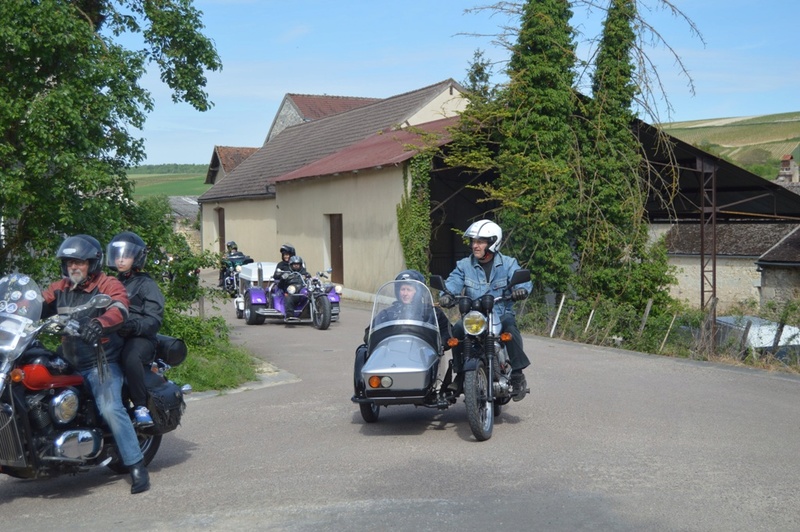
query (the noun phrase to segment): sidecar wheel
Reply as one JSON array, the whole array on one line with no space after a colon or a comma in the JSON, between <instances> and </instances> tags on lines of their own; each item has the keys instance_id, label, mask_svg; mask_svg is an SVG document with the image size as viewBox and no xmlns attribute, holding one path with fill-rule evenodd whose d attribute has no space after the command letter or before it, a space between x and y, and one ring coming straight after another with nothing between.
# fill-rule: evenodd
<instances>
[{"instance_id":1,"label":"sidecar wheel","mask_svg":"<svg viewBox=\"0 0 800 532\"><path fill-rule=\"evenodd\" d=\"M265 317L256 313L256 310L263 307L263 305L252 305L249 293L245 294L245 302L244 317L248 325L260 325L264 323Z\"/></svg>"},{"instance_id":2,"label":"sidecar wheel","mask_svg":"<svg viewBox=\"0 0 800 532\"><path fill-rule=\"evenodd\" d=\"M320 330L325 330L330 326L331 320L331 303L327 296L321 296L316 298L315 311L313 318L314 327Z\"/></svg>"},{"instance_id":3,"label":"sidecar wheel","mask_svg":"<svg viewBox=\"0 0 800 532\"><path fill-rule=\"evenodd\" d=\"M373 403L361 403L359 404L361 415L365 422L369 423L373 423L377 421L379 417L380 410L380 406Z\"/></svg>"},{"instance_id":4,"label":"sidecar wheel","mask_svg":"<svg viewBox=\"0 0 800 532\"><path fill-rule=\"evenodd\" d=\"M493 429L494 417L494 408L489 399L489 380L485 366L481 360L475 370L466 372L464 384L465 405L471 430L478 441L485 441L491 438Z\"/></svg>"},{"instance_id":5,"label":"sidecar wheel","mask_svg":"<svg viewBox=\"0 0 800 532\"><path fill-rule=\"evenodd\" d=\"M144 464L147 465L153 460L160 446L162 439L162 435L147 435L138 434L140 448L144 456ZM121 460L118 460L113 462L109 463L107 467L116 473L121 474L128 473L129 468L123 464Z\"/></svg>"}]
</instances>

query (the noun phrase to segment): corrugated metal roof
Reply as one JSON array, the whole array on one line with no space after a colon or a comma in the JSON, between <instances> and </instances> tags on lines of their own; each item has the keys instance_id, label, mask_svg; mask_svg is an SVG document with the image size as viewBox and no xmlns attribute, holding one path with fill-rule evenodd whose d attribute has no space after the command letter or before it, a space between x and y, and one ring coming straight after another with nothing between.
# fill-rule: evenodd
<instances>
[{"instance_id":1,"label":"corrugated metal roof","mask_svg":"<svg viewBox=\"0 0 800 532\"><path fill-rule=\"evenodd\" d=\"M440 146L450 141L450 136L445 128L457 124L458 117L452 117L419 125L412 128L382 131L362 141L347 147L329 156L274 179L273 183L311 177L330 175L398 164L414 156L419 150L411 148L415 146L421 148L426 146L427 135L424 140L419 133L423 131L425 135L435 134L437 138L433 145Z\"/></svg>"},{"instance_id":2,"label":"corrugated metal roof","mask_svg":"<svg viewBox=\"0 0 800 532\"><path fill-rule=\"evenodd\" d=\"M649 164L648 201L646 207L648 219L652 222L698 222L701 218L701 199L704 195L708 200L705 205L710 209L711 185L703 181L696 169L702 160L707 171L716 166L716 187L717 223L762 222L800 222L800 196L777 183L763 178L667 134L659 134L655 127L636 119L632 125L634 133L640 141ZM676 165L680 169L677 181L673 179L671 171Z\"/></svg>"},{"instance_id":3,"label":"corrugated metal roof","mask_svg":"<svg viewBox=\"0 0 800 532\"><path fill-rule=\"evenodd\" d=\"M449 79L436 84L375 102L371 104L332 116L289 127L268 142L236 168L233 172L218 182L198 199L202 202L258 197L268 197L274 194L271 187L271 180L310 164L379 132L400 125L422 108L436 96L451 86L463 91L455 81Z\"/></svg>"}]
</instances>

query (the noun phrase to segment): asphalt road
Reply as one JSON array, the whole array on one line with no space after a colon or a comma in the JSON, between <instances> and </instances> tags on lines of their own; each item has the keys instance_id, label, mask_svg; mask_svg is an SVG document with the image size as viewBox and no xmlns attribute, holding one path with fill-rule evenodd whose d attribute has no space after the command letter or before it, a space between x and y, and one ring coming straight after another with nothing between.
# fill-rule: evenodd
<instances>
[{"instance_id":1,"label":"asphalt road","mask_svg":"<svg viewBox=\"0 0 800 532\"><path fill-rule=\"evenodd\" d=\"M592 347L539 337L524 338L533 364L527 373L532 395L505 408L488 442L476 443L468 426L463 402L444 412L408 407L389 407L376 424L364 424L352 397L352 356L370 316L365 304L344 303L341 322L324 331L280 324L248 326L223 309L233 325L234 338L278 369L241 391L223 394L198 394L189 401L182 427L166 436L150 468L153 489L141 495L129 495L129 479L101 468L76 476L34 482L0 477L1 530L385 530L432 531L500 529L511 530L800 530L800 459L800 380L791 376Z\"/></svg>"}]
</instances>

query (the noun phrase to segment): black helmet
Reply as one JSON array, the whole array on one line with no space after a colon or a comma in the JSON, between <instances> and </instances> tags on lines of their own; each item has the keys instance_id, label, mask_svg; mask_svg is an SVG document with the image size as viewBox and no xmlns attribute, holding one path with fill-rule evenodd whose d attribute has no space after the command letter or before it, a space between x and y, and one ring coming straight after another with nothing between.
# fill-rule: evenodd
<instances>
[{"instance_id":1,"label":"black helmet","mask_svg":"<svg viewBox=\"0 0 800 532\"><path fill-rule=\"evenodd\" d=\"M89 235L82 234L68 237L61 244L57 252L57 256L61 261L61 272L64 277L69 277L66 265L67 259L87 260L89 263L88 275L91 275L101 270L103 259L103 253L101 245L97 239Z\"/></svg>"},{"instance_id":2,"label":"black helmet","mask_svg":"<svg viewBox=\"0 0 800 532\"><path fill-rule=\"evenodd\" d=\"M294 255L289 259L288 263L289 265L293 270L292 266L296 264L299 264L302 268L303 262L303 261L301 257L296 255Z\"/></svg>"},{"instance_id":3,"label":"black helmet","mask_svg":"<svg viewBox=\"0 0 800 532\"><path fill-rule=\"evenodd\" d=\"M425 279L422 273L416 270L410 269L402 271L396 276L395 281L417 281L424 284L425 283ZM398 300L400 298L400 288L403 283L395 283L395 294Z\"/></svg>"},{"instance_id":4,"label":"black helmet","mask_svg":"<svg viewBox=\"0 0 800 532\"><path fill-rule=\"evenodd\" d=\"M144 268L147 254L147 247L144 241L135 233L126 231L114 236L107 247L106 258L106 264L108 268L117 271L116 262L118 258L122 258L133 257L133 261L132 270L140 270Z\"/></svg>"},{"instance_id":5,"label":"black helmet","mask_svg":"<svg viewBox=\"0 0 800 532\"><path fill-rule=\"evenodd\" d=\"M281 246L280 251L282 257L285 253L291 256L295 256L296 255L296 251L294 247L290 244L286 243Z\"/></svg>"},{"instance_id":6,"label":"black helmet","mask_svg":"<svg viewBox=\"0 0 800 532\"><path fill-rule=\"evenodd\" d=\"M235 241L228 241L226 245L228 251L235 250L239 251L238 250L238 246Z\"/></svg>"},{"instance_id":7,"label":"black helmet","mask_svg":"<svg viewBox=\"0 0 800 532\"><path fill-rule=\"evenodd\" d=\"M407 280L411 280L418 281L425 284L425 279L422 273L416 270L410 269L400 272L395 279L397 281Z\"/></svg>"}]
</instances>

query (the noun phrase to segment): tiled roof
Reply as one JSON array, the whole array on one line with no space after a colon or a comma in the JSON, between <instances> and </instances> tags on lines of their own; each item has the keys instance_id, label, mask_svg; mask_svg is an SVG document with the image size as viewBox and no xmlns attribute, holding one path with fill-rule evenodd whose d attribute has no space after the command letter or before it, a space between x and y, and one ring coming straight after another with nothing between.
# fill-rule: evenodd
<instances>
[{"instance_id":1,"label":"tiled roof","mask_svg":"<svg viewBox=\"0 0 800 532\"><path fill-rule=\"evenodd\" d=\"M304 118L308 120L315 120L344 112L381 100L377 98L319 95L290 94L286 96L291 99L297 109Z\"/></svg>"},{"instance_id":2,"label":"tiled roof","mask_svg":"<svg viewBox=\"0 0 800 532\"><path fill-rule=\"evenodd\" d=\"M448 142L450 138L447 128L456 124L459 117L451 117L422 124L416 127L397 130L391 129L377 133L360 142L347 147L329 156L274 179L273 182L278 182L310 177L330 175L398 164L414 156L418 151L411 146L424 147L426 142L419 133L432 134L436 135L435 145L440 146Z\"/></svg>"},{"instance_id":3,"label":"tiled roof","mask_svg":"<svg viewBox=\"0 0 800 532\"><path fill-rule=\"evenodd\" d=\"M200 202L258 197L268 197L274 194L270 186L273 179L310 164L379 132L402 124L449 86L459 86L455 81L449 79L433 85L378 101L365 106L324 118L288 127L239 165L231 174L219 181L199 198Z\"/></svg>"},{"instance_id":4,"label":"tiled roof","mask_svg":"<svg viewBox=\"0 0 800 532\"><path fill-rule=\"evenodd\" d=\"M758 263L796 263L800 266L800 226L796 226L796 228L782 239L759 258Z\"/></svg>"},{"instance_id":5,"label":"tiled roof","mask_svg":"<svg viewBox=\"0 0 800 532\"><path fill-rule=\"evenodd\" d=\"M795 228L797 224L723 224L717 223L716 228L717 256L740 256L759 257L767 251ZM679 224L671 227L666 236L666 242L668 251L673 254L699 254L701 249L700 242L700 224ZM710 238L707 233L706 238Z\"/></svg>"},{"instance_id":6,"label":"tiled roof","mask_svg":"<svg viewBox=\"0 0 800 532\"><path fill-rule=\"evenodd\" d=\"M223 176L231 172L243 161L258 150L258 148L252 147L239 147L215 146L205 183L213 185L221 169Z\"/></svg>"}]
</instances>

